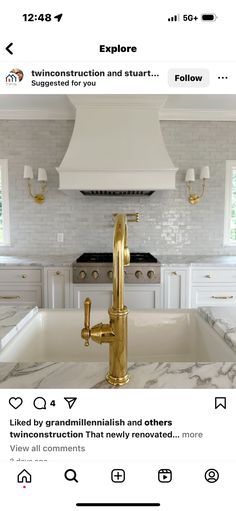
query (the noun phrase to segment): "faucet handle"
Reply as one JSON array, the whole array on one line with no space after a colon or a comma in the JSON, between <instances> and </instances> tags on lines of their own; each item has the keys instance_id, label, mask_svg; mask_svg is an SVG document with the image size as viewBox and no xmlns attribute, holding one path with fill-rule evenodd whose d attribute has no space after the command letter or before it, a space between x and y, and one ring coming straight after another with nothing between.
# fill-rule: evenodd
<instances>
[{"instance_id":1,"label":"faucet handle","mask_svg":"<svg viewBox=\"0 0 236 511\"><path fill-rule=\"evenodd\" d=\"M140 220L140 214L136 212L134 213L128 213L126 214L127 218L127 221L130 222L139 222Z\"/></svg>"},{"instance_id":2,"label":"faucet handle","mask_svg":"<svg viewBox=\"0 0 236 511\"><path fill-rule=\"evenodd\" d=\"M86 329L90 329L90 321L91 307L91 303L92 303L90 298L88 297L87 297L84 302L84 326Z\"/></svg>"},{"instance_id":3,"label":"faucet handle","mask_svg":"<svg viewBox=\"0 0 236 511\"><path fill-rule=\"evenodd\" d=\"M137 212L133 213L125 213L128 222L139 222L140 220L140 214ZM116 216L120 213L113 213L113 220L115 221Z\"/></svg>"},{"instance_id":4,"label":"faucet handle","mask_svg":"<svg viewBox=\"0 0 236 511\"><path fill-rule=\"evenodd\" d=\"M84 302L84 327L82 330L81 335L82 337L85 341L85 346L89 346L90 330L90 324L91 304L91 299L87 297Z\"/></svg>"}]
</instances>

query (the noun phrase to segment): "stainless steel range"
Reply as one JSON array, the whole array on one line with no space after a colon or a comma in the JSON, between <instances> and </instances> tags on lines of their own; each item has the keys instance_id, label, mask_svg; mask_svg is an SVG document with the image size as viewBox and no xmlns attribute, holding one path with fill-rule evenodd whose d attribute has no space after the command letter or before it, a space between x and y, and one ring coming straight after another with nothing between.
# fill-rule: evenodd
<instances>
[{"instance_id":1,"label":"stainless steel range","mask_svg":"<svg viewBox=\"0 0 236 511\"><path fill-rule=\"evenodd\" d=\"M83 253L73 264L73 283L111 283L113 279L113 253ZM154 256L149 253L131 253L130 265L125 268L125 282L132 284L138 283L153 284L160 284L160 263Z\"/></svg>"}]
</instances>

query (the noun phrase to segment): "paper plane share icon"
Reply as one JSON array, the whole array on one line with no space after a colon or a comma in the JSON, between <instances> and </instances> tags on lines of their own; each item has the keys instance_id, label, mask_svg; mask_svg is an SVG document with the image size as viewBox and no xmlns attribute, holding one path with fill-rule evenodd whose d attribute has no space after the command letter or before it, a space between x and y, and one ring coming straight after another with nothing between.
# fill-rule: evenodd
<instances>
[{"instance_id":1,"label":"paper plane share icon","mask_svg":"<svg viewBox=\"0 0 236 511\"><path fill-rule=\"evenodd\" d=\"M77 399L77 397L64 397L64 399L68 404L70 410L74 405Z\"/></svg>"}]
</instances>

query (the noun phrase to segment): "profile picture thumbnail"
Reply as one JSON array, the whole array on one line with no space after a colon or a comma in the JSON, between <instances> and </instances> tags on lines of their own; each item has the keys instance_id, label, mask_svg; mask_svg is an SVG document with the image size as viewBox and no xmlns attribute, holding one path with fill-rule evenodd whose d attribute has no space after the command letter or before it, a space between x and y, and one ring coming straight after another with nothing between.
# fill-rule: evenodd
<instances>
[{"instance_id":1,"label":"profile picture thumbnail","mask_svg":"<svg viewBox=\"0 0 236 511\"><path fill-rule=\"evenodd\" d=\"M17 75L19 81L22 81L24 76L24 75L23 71L18 68L13 68L11 71L11 73L15 74L16 75Z\"/></svg>"}]
</instances>

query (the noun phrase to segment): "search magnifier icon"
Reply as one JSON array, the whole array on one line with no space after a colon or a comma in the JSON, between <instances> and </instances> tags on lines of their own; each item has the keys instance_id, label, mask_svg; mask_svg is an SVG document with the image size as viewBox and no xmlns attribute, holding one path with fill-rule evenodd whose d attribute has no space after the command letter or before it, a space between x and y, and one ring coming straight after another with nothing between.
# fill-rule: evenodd
<instances>
[{"instance_id":1,"label":"search magnifier icon","mask_svg":"<svg viewBox=\"0 0 236 511\"><path fill-rule=\"evenodd\" d=\"M64 476L67 481L76 481L74 482L78 483L77 475L75 470L73 469L69 469L65 471Z\"/></svg>"}]
</instances>

